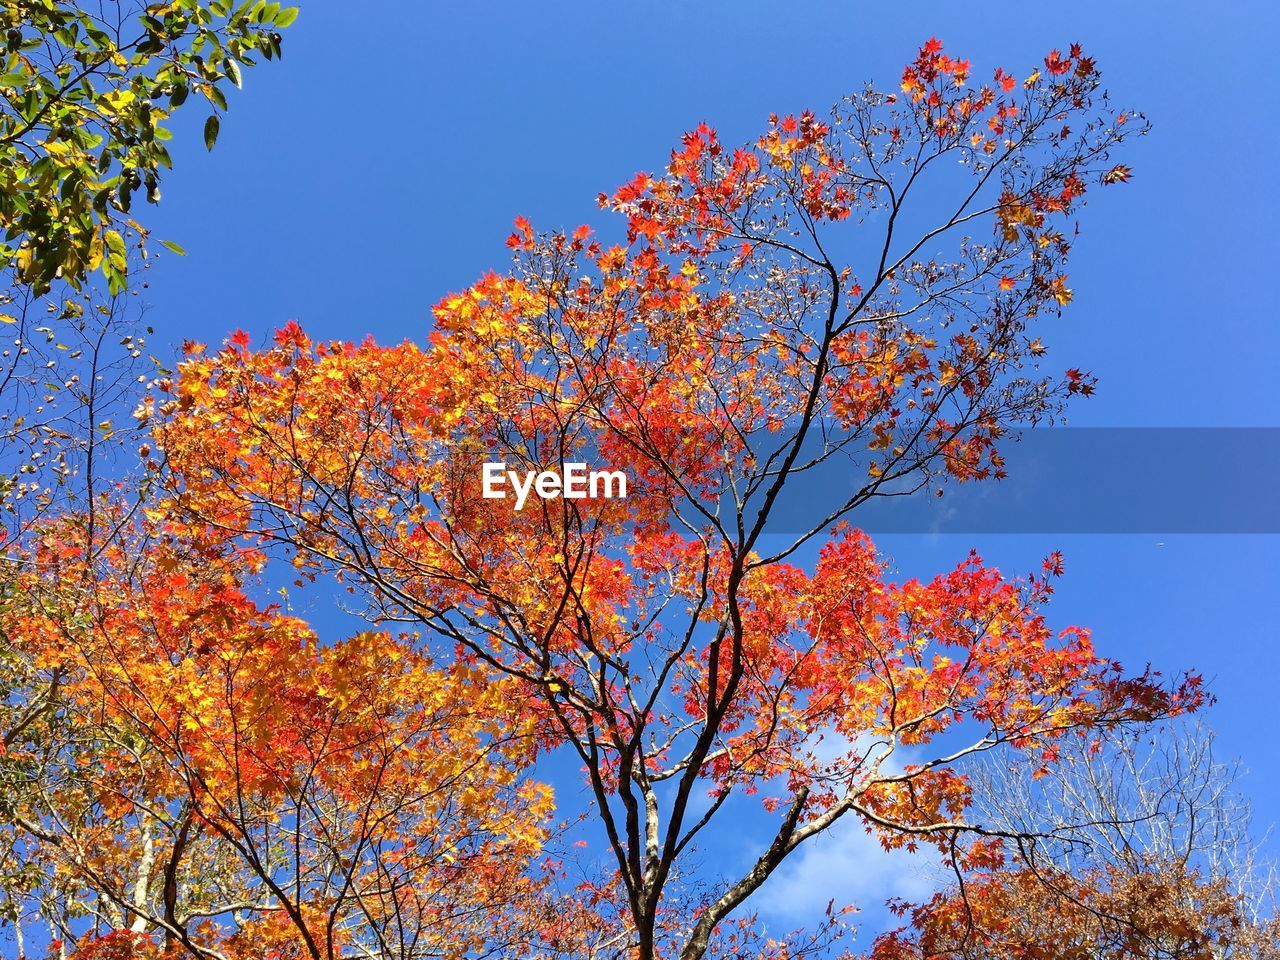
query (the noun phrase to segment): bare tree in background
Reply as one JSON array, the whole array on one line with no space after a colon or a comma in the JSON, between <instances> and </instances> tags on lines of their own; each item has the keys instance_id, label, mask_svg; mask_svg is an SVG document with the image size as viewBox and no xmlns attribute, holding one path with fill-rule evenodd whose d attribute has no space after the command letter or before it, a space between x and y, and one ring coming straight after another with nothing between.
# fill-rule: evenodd
<instances>
[{"instance_id":1,"label":"bare tree in background","mask_svg":"<svg viewBox=\"0 0 1280 960\"><path fill-rule=\"evenodd\" d=\"M1239 788L1242 766L1217 758L1211 729L1185 720L1138 732L1107 732L1063 741L1053 763L1030 772L1017 760L973 759L968 770L974 811L986 829L1014 839L1017 856L994 856L984 870L957 877L921 903L891 903L905 925L877 936L866 957L875 960L1280 960L1280 921L1276 920L1274 870L1251 826L1250 804Z\"/></svg>"},{"instance_id":2,"label":"bare tree in background","mask_svg":"<svg viewBox=\"0 0 1280 960\"><path fill-rule=\"evenodd\" d=\"M1239 785L1245 772L1239 760L1224 761L1217 755L1214 732L1200 719L1163 726L1156 734L1104 733L1098 741L1080 740L1063 743L1062 761L1036 780L1008 768L1023 761L1017 758L985 759L977 766L973 780L978 807L989 822L1019 833L1046 838L1037 844L1036 856L1058 867L1075 871L1103 864L1127 864L1136 869L1154 860L1197 869L1211 877L1228 879L1256 916L1275 907L1275 864L1262 855L1262 839L1252 829L1252 804Z\"/></svg>"},{"instance_id":3,"label":"bare tree in background","mask_svg":"<svg viewBox=\"0 0 1280 960\"><path fill-rule=\"evenodd\" d=\"M0 509L5 517L2 550L5 557L41 517L73 504L86 511L89 524L96 522L95 500L131 475L140 438L131 413L156 365L145 353L145 309L137 291L113 295L91 288L78 293L64 286L40 296L24 285L15 285L0 295ZM94 531L94 540L110 531Z\"/></svg>"}]
</instances>

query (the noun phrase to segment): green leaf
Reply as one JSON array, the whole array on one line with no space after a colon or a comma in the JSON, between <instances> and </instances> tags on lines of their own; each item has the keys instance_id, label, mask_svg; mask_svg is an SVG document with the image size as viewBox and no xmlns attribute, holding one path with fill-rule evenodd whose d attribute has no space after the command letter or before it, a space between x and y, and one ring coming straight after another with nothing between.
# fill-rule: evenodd
<instances>
[{"instance_id":1,"label":"green leaf","mask_svg":"<svg viewBox=\"0 0 1280 960\"><path fill-rule=\"evenodd\" d=\"M125 243L122 237L117 231L109 229L105 231L104 240L109 251L123 260L125 255L126 249Z\"/></svg>"},{"instance_id":2,"label":"green leaf","mask_svg":"<svg viewBox=\"0 0 1280 960\"><path fill-rule=\"evenodd\" d=\"M160 242L171 251L180 256L186 256L186 252L184 248L175 242L167 240L161 240Z\"/></svg>"},{"instance_id":3,"label":"green leaf","mask_svg":"<svg viewBox=\"0 0 1280 960\"><path fill-rule=\"evenodd\" d=\"M0 25L0 46L8 26L8 52L0 51L0 104L8 113L0 121L0 141L15 141L20 130L48 130L23 149L13 142L0 142L0 260L18 283L42 290L57 276L76 289L98 270L113 292L127 288L127 251L105 235L119 212L129 212L133 196L145 189L148 201L158 201L160 173L172 167L166 118L197 93L212 107L203 128L206 147L212 150L220 133L220 117L228 109L226 89L242 86L244 68L280 56L280 29L296 20L298 8L272 0L141 0L134 15L144 33L140 38L116 36L72 0L32 0L15 4L19 12ZM61 48L63 55L45 56L33 52L52 45Z\"/></svg>"},{"instance_id":4,"label":"green leaf","mask_svg":"<svg viewBox=\"0 0 1280 960\"><path fill-rule=\"evenodd\" d=\"M211 114L206 121L204 127L204 141L208 150L212 150L216 142L220 128L220 122L219 117L215 114Z\"/></svg>"}]
</instances>

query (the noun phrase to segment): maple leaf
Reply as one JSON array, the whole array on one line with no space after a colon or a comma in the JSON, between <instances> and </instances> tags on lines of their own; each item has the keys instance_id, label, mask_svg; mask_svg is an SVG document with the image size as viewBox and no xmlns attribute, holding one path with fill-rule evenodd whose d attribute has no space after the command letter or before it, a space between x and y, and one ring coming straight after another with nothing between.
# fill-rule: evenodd
<instances>
[{"instance_id":1,"label":"maple leaf","mask_svg":"<svg viewBox=\"0 0 1280 960\"><path fill-rule=\"evenodd\" d=\"M1051 75L1058 76L1068 71L1071 67L1071 58L1069 57L1064 59L1059 51L1055 49L1044 59L1045 66Z\"/></svg>"}]
</instances>

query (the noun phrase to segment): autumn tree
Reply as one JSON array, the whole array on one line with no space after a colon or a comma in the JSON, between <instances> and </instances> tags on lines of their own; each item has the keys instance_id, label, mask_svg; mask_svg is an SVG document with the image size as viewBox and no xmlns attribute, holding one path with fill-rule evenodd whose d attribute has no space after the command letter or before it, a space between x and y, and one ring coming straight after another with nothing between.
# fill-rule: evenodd
<instances>
[{"instance_id":1,"label":"autumn tree","mask_svg":"<svg viewBox=\"0 0 1280 960\"><path fill-rule=\"evenodd\" d=\"M1130 676L1095 650L1088 630L1051 627L1044 609L1062 562L1055 556L1026 578L1008 578L974 557L928 581L894 582L870 540L853 526L857 508L875 498L1002 475L997 441L1020 427L1059 415L1067 399L1094 389L1087 372L1046 368L1044 334L1073 297L1064 268L1087 193L1130 177L1112 153L1146 122L1110 105L1094 62L1075 45L1017 76L997 69L986 83L932 39L905 69L898 91L859 90L829 114L773 117L758 140L728 148L705 123L685 136L662 174L641 174L598 201L624 224L618 242L596 239L588 227L540 234L521 217L509 241L515 264L441 300L422 343L315 342L292 323L262 350L240 332L214 353L192 343L178 375L148 405L173 515L194 536L213 536L292 565L300 582L339 583L357 599L370 623L421 631L423 647L482 668L532 723L542 750L568 752L582 767L609 861L587 888L616 906L622 937L594 956L695 959L711 954L784 956L805 946L741 938L745 904L796 849L844 819L858 822L889 848L926 846L960 872L989 871L1016 858L1022 831L985 825L974 813L965 758L998 751L1034 758L1028 774L1053 769L1066 744L1195 709L1203 700L1197 677ZM628 475L629 497L535 498L523 507L483 496L482 464L499 460L520 472L594 461ZM692 850L753 794L772 823L751 867L706 878L688 867ZM836 463L845 478L808 529L783 536L776 523L798 478Z\"/></svg>"},{"instance_id":2,"label":"autumn tree","mask_svg":"<svg viewBox=\"0 0 1280 960\"><path fill-rule=\"evenodd\" d=\"M372 631L322 645L308 625L275 606L257 605L243 591L253 558L173 537L155 519L126 524L90 552L81 514L42 530L41 541L0 621L6 644L36 665L36 683L21 673L0 678L29 691L0 712L0 836L17 871L2 887L18 942L40 926L66 950L79 941L77 956L230 958L370 956L408 958L462 955L477 944L500 944L506 921L517 940L539 875L533 862L547 834L548 791L527 777L531 722L508 707L504 684L476 683L476 668L463 663L437 667L406 638Z\"/></svg>"},{"instance_id":3,"label":"autumn tree","mask_svg":"<svg viewBox=\"0 0 1280 960\"><path fill-rule=\"evenodd\" d=\"M144 737L145 729L84 705L104 702L108 691L87 692L106 639L92 629L109 610L137 598L127 588L145 582L147 570L119 565L122 549L149 541L136 521L142 492L120 453L136 458L138 439L129 416L156 364L145 354L141 272L151 258L134 195L157 203L162 172L171 166L169 121L183 105L205 103L204 143L212 149L231 86L241 86L243 67L280 56L281 31L297 17L296 9L268 3L105 3L90 5L42 0L4 5L5 67L0 80L0 218L6 234L0 253L0 324L5 336L0 374L0 507L5 519L0 597L0 828L5 864L0 873L0 926L13 925L22 950L22 924L37 915L66 953L89 917L132 938L160 926L177 935L158 889L159 849L176 820L174 779L161 777L163 746ZM165 873L186 903L190 881L209 865L193 855L172 857ZM37 623L77 639L79 659L40 643ZM64 566L79 557L76 576L40 560L56 542ZM114 756L124 769L95 779L94 762ZM131 876L127 895L117 883L119 870ZM138 637L138 657L157 655ZM232 603L219 617L247 609Z\"/></svg>"}]
</instances>

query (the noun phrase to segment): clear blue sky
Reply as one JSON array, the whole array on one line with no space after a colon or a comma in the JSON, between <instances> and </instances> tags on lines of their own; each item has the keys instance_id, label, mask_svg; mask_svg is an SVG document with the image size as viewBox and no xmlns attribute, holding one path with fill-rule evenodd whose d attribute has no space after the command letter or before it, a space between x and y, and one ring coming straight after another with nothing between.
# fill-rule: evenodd
<instances>
[{"instance_id":1,"label":"clear blue sky","mask_svg":"<svg viewBox=\"0 0 1280 960\"><path fill-rule=\"evenodd\" d=\"M642 169L660 169L679 134L705 118L730 142L753 137L769 112L822 109L868 78L891 87L919 44L935 33L984 74L998 65L1025 72L1051 48L1079 41L1097 58L1116 100L1147 112L1155 131L1130 152L1135 179L1088 207L1071 273L1076 298L1065 321L1046 333L1061 365L1090 368L1102 378L1099 396L1073 410L1076 425L1280 425L1275 377L1280 348L1274 300L1280 84L1274 49L1280 18L1274 3L760 3L377 3L304 2L281 63L249 71L211 156L199 143L200 114L186 117L160 209L150 217L158 235L184 244L188 258L166 257L149 279L153 345L193 338L216 342L239 326L257 337L295 317L315 336L392 341L426 334L431 303L507 260L503 240L516 213L543 227L601 221L592 198ZM1227 751L1243 757L1260 822L1280 822L1280 753L1275 746L1280 538L1269 536L994 536L882 537L879 542L908 574L929 575L957 562L972 545L1009 572L1027 570L1052 548L1065 551L1069 572L1055 602L1056 620L1092 626L1102 649L1130 666L1197 667L1221 700L1210 715ZM878 900L879 881L848 889Z\"/></svg>"}]
</instances>

